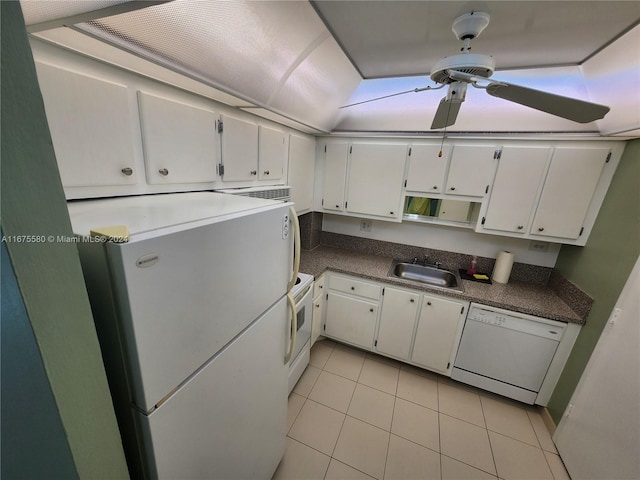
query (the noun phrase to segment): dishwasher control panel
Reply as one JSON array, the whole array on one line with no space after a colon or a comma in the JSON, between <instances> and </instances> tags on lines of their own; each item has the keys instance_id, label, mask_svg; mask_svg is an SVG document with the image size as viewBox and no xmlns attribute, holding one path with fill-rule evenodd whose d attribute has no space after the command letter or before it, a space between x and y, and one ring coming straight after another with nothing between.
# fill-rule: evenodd
<instances>
[{"instance_id":1,"label":"dishwasher control panel","mask_svg":"<svg viewBox=\"0 0 640 480\"><path fill-rule=\"evenodd\" d=\"M506 322L509 317L508 315L501 314L497 312L490 312L486 310L479 308L472 308L469 313L467 318L473 320L493 325L500 326Z\"/></svg>"},{"instance_id":2,"label":"dishwasher control panel","mask_svg":"<svg viewBox=\"0 0 640 480\"><path fill-rule=\"evenodd\" d=\"M513 330L524 333L558 341L559 343L566 325L562 322L556 321L514 312L508 312L498 308L492 307L486 307L472 304L467 316L467 321L474 321L493 326Z\"/></svg>"}]
</instances>

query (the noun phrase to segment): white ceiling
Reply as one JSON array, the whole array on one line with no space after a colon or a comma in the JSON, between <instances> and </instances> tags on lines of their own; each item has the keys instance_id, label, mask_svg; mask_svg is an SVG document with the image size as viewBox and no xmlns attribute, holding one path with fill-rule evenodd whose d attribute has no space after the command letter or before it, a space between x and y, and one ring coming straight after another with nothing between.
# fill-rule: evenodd
<instances>
[{"instance_id":1,"label":"white ceiling","mask_svg":"<svg viewBox=\"0 0 640 480\"><path fill-rule=\"evenodd\" d=\"M437 59L459 53L461 44L450 28L455 17L473 10L491 14L490 24L472 44L473 52L493 55L497 65L495 79L610 106L611 110L603 120L582 125L496 98L471 87L452 132L583 132L612 134L640 128L640 1L444 1L318 0L235 0L227 2L186 0L123 3L119 0L87 0L79 1L21 0L28 30L47 40L126 68L125 56L132 55L164 68L174 76L169 83L180 85L175 79L176 72L219 93L207 96L239 108L252 107L256 114L315 131L356 131L427 132L437 106L445 91L405 95L352 108L338 109L343 104L433 84L426 75ZM137 63L134 71L165 81L164 74ZM81 5L84 13L62 9L67 5ZM87 51L89 45L100 43L104 48Z\"/></svg>"},{"instance_id":2,"label":"white ceiling","mask_svg":"<svg viewBox=\"0 0 640 480\"><path fill-rule=\"evenodd\" d=\"M454 19L462 14L478 11L489 13L491 17L489 25L472 43L472 52L493 55L498 70L574 65L579 65L640 22L640 2L636 1L382 1L356 1L314 0L312 4L347 55L364 78L392 77L428 74L432 65L441 58L458 53L462 44L454 35L451 28Z\"/></svg>"}]
</instances>

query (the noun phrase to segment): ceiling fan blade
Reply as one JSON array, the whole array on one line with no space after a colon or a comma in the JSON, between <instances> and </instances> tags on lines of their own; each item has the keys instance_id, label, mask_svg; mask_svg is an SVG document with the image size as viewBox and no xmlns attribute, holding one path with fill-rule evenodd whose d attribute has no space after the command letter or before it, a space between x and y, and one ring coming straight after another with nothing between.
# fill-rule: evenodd
<instances>
[{"instance_id":1,"label":"ceiling fan blade","mask_svg":"<svg viewBox=\"0 0 640 480\"><path fill-rule=\"evenodd\" d=\"M439 104L439 105L431 125L431 129L438 129L447 127L453 125L455 122L457 117L463 100L457 99L448 99L447 97L443 97Z\"/></svg>"},{"instance_id":2,"label":"ceiling fan blade","mask_svg":"<svg viewBox=\"0 0 640 480\"><path fill-rule=\"evenodd\" d=\"M606 106L575 99L512 84L501 82L497 83L492 83L486 87L486 91L491 95L557 116L581 123L588 123L602 118L609 112L610 108Z\"/></svg>"}]
</instances>

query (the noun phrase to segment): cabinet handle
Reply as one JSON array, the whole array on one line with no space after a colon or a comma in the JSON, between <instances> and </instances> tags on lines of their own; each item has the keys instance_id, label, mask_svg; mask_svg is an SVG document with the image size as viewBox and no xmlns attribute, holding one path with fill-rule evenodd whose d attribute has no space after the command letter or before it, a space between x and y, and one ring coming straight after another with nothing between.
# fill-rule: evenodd
<instances>
[{"instance_id":1,"label":"cabinet handle","mask_svg":"<svg viewBox=\"0 0 640 480\"><path fill-rule=\"evenodd\" d=\"M522 230L523 229L523 225L518 225L517 228L518 230Z\"/></svg>"},{"instance_id":2,"label":"cabinet handle","mask_svg":"<svg viewBox=\"0 0 640 480\"><path fill-rule=\"evenodd\" d=\"M370 312L374 312L374 308L370 308L369 312L370 310Z\"/></svg>"},{"instance_id":3,"label":"cabinet handle","mask_svg":"<svg viewBox=\"0 0 640 480\"><path fill-rule=\"evenodd\" d=\"M450 187L450 190L453 191L455 190L455 187Z\"/></svg>"},{"instance_id":4,"label":"cabinet handle","mask_svg":"<svg viewBox=\"0 0 640 480\"><path fill-rule=\"evenodd\" d=\"M133 169L129 167L124 167L126 168L122 168L121 171L124 175L129 176L131 176L133 173Z\"/></svg>"},{"instance_id":5,"label":"cabinet handle","mask_svg":"<svg viewBox=\"0 0 640 480\"><path fill-rule=\"evenodd\" d=\"M431 306L431 302L429 300L427 303L428 306Z\"/></svg>"},{"instance_id":6,"label":"cabinet handle","mask_svg":"<svg viewBox=\"0 0 640 480\"><path fill-rule=\"evenodd\" d=\"M315 304L315 307L318 308L320 307L320 304Z\"/></svg>"},{"instance_id":7,"label":"cabinet handle","mask_svg":"<svg viewBox=\"0 0 640 480\"><path fill-rule=\"evenodd\" d=\"M169 170L165 168L163 168L158 170L159 173L164 176L168 176L169 172Z\"/></svg>"},{"instance_id":8,"label":"cabinet handle","mask_svg":"<svg viewBox=\"0 0 640 480\"><path fill-rule=\"evenodd\" d=\"M337 204L336 203L336 208L340 209L339 208L341 207Z\"/></svg>"},{"instance_id":9,"label":"cabinet handle","mask_svg":"<svg viewBox=\"0 0 640 480\"><path fill-rule=\"evenodd\" d=\"M352 285L351 290L355 290L355 287L353 286Z\"/></svg>"},{"instance_id":10,"label":"cabinet handle","mask_svg":"<svg viewBox=\"0 0 640 480\"><path fill-rule=\"evenodd\" d=\"M411 301L409 302L414 303L414 299L413 298L409 300Z\"/></svg>"},{"instance_id":11,"label":"cabinet handle","mask_svg":"<svg viewBox=\"0 0 640 480\"><path fill-rule=\"evenodd\" d=\"M434 185L433 188L434 190L438 190L438 186L436 185Z\"/></svg>"},{"instance_id":12,"label":"cabinet handle","mask_svg":"<svg viewBox=\"0 0 640 480\"><path fill-rule=\"evenodd\" d=\"M252 170L251 172L250 170L250 175L253 176L257 175L257 171L256 170Z\"/></svg>"},{"instance_id":13,"label":"cabinet handle","mask_svg":"<svg viewBox=\"0 0 640 480\"><path fill-rule=\"evenodd\" d=\"M539 227L538 230L539 231L541 232L545 230L544 229L543 227Z\"/></svg>"},{"instance_id":14,"label":"cabinet handle","mask_svg":"<svg viewBox=\"0 0 640 480\"><path fill-rule=\"evenodd\" d=\"M392 211L389 212L391 213L389 214L394 215L394 212Z\"/></svg>"},{"instance_id":15,"label":"cabinet handle","mask_svg":"<svg viewBox=\"0 0 640 480\"><path fill-rule=\"evenodd\" d=\"M263 172L265 175L269 175L270 174L269 170L267 170Z\"/></svg>"}]
</instances>

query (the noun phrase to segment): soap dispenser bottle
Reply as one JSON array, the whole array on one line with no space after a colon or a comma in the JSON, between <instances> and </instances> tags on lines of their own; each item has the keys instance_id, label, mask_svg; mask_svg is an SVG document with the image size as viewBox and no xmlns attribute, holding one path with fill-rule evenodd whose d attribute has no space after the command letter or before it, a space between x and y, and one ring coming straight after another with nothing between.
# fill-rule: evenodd
<instances>
[{"instance_id":1,"label":"soap dispenser bottle","mask_svg":"<svg viewBox=\"0 0 640 480\"><path fill-rule=\"evenodd\" d=\"M468 269L466 273L469 275L473 275L477 273L476 267L477 263L477 256L473 256L472 260L471 261L471 265L469 269Z\"/></svg>"}]
</instances>

